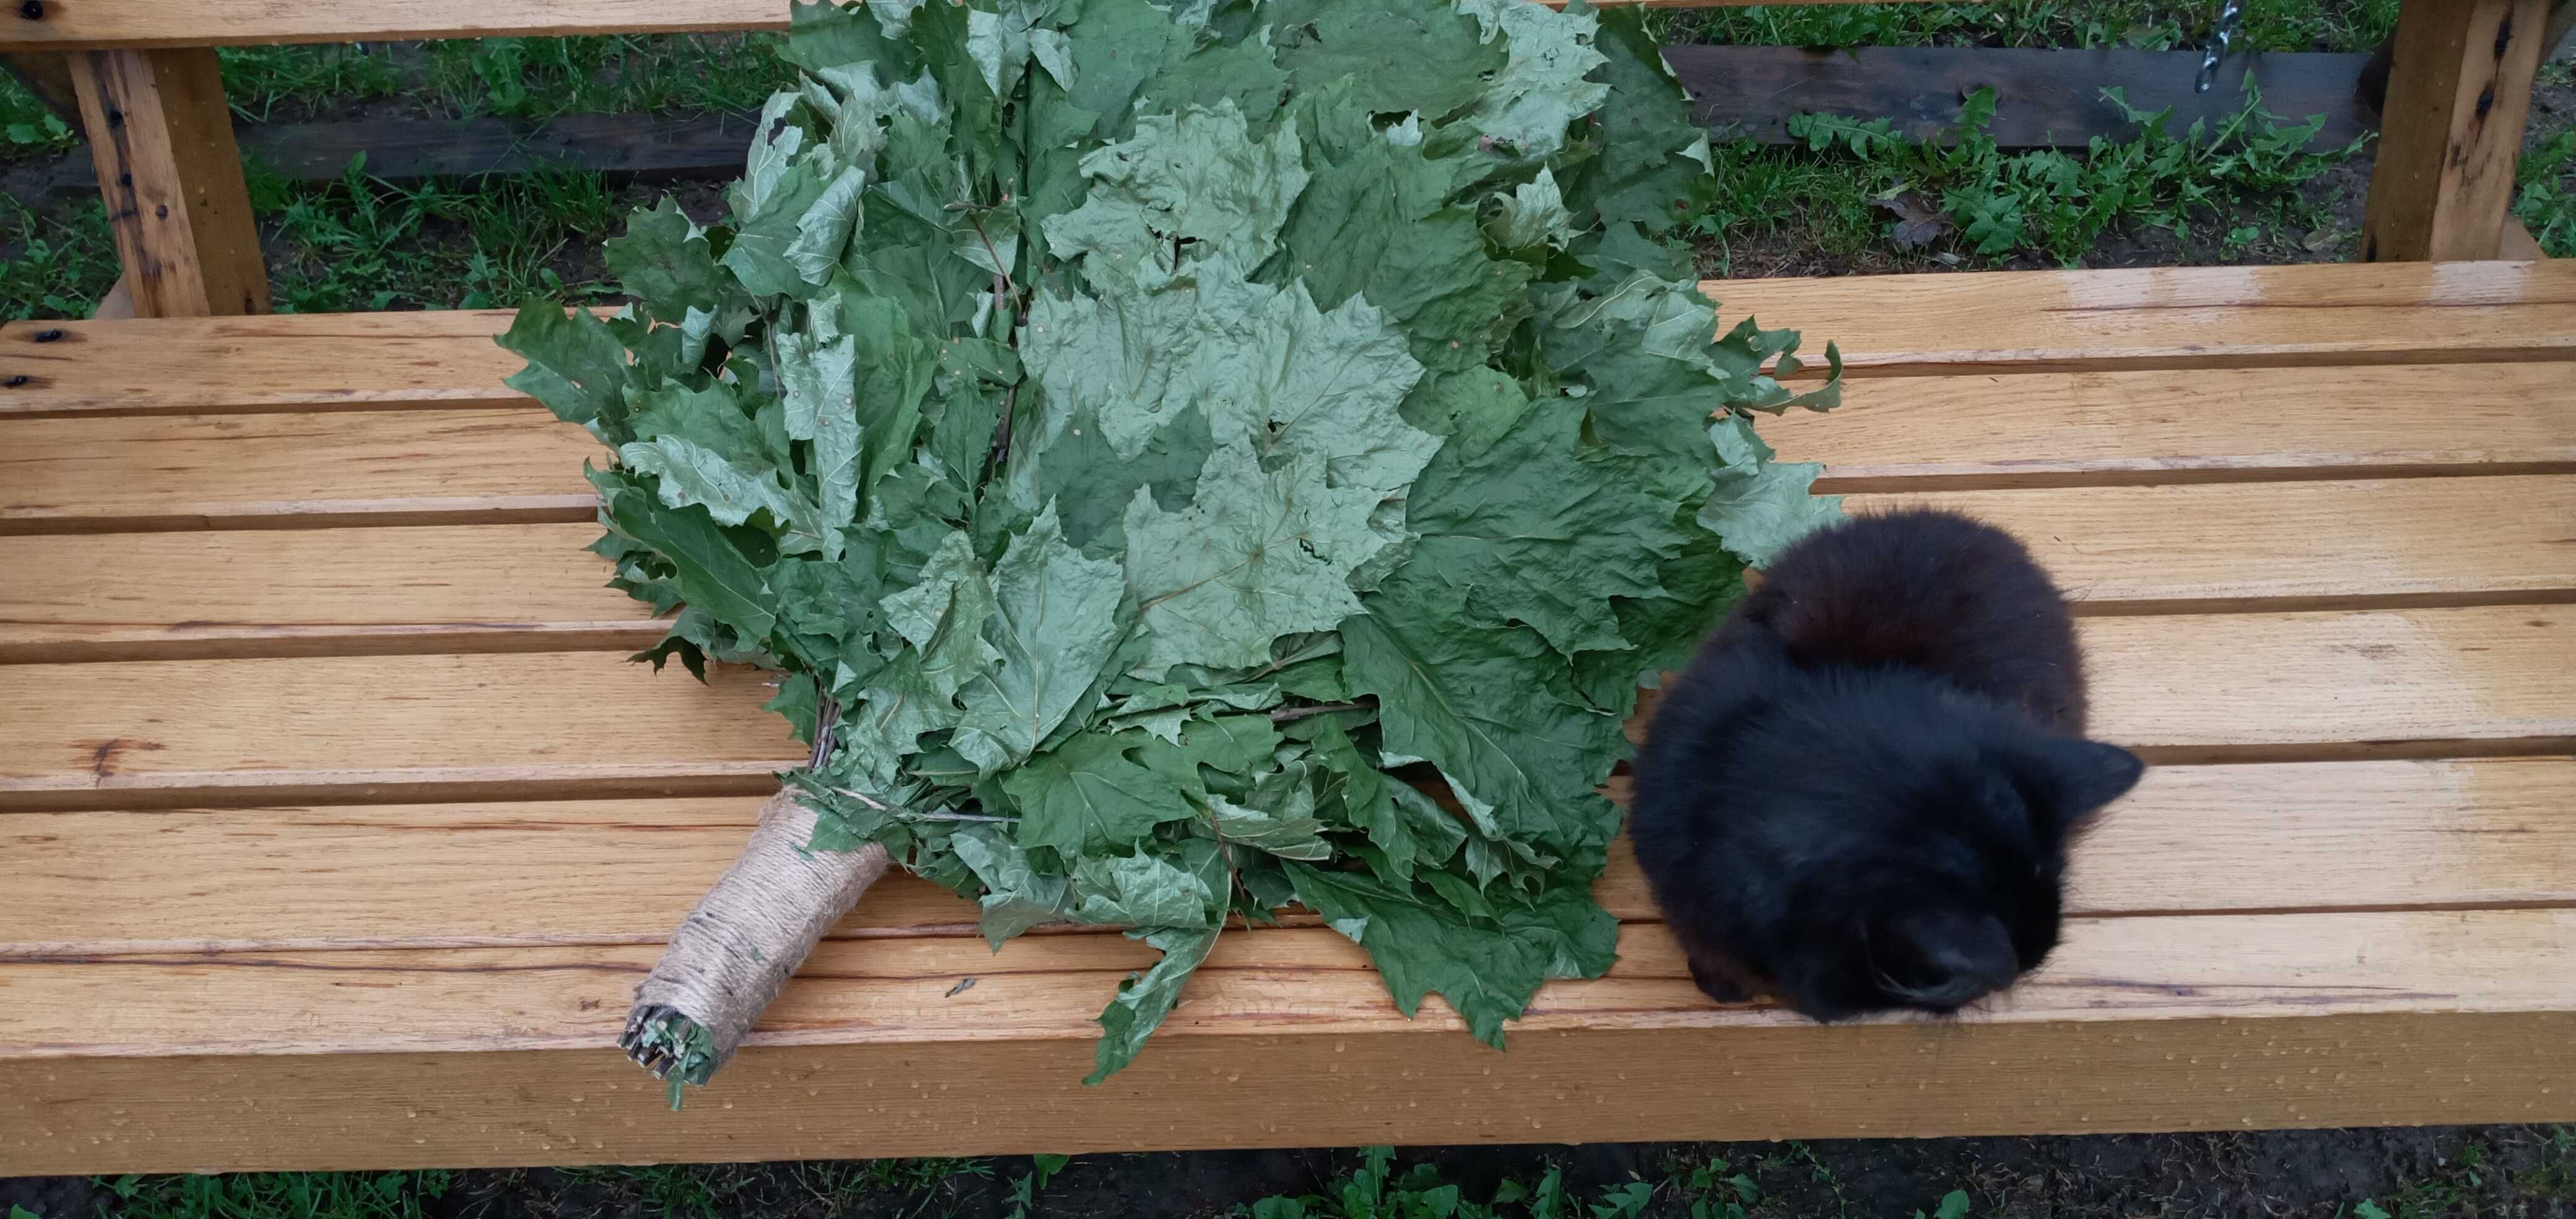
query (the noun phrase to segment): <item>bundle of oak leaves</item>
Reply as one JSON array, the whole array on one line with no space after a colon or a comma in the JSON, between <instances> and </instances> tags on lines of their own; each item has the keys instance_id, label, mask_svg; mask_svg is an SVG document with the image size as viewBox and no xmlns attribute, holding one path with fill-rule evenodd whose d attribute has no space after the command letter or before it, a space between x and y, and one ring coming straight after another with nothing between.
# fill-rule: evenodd
<instances>
[{"instance_id":1,"label":"bundle of oak leaves","mask_svg":"<svg viewBox=\"0 0 2576 1219\"><path fill-rule=\"evenodd\" d=\"M1122 927L1163 955L1108 996L1094 1082L1129 1063L1221 936L1300 905L1366 950L1403 1012L1436 991L1489 1043L1546 979L1599 976L1614 960L1616 924L1590 897L1620 815L1595 789L1629 753L1621 728L1641 681L1678 663L1740 585L1740 571L1837 509L1806 494L1815 468L1770 463L1747 412L1830 404L1835 378L1793 397L1795 334L1720 325L1670 232L1713 188L1705 141L1635 9L1556 11L1525 0L878 0L800 8L784 52L805 77L768 102L725 221L702 228L666 199L606 250L634 305L611 318L532 302L502 342L531 363L513 382L617 451L595 482L617 586L677 619L648 659L759 664L782 675L773 709L824 750L785 779L822 818L817 851L881 843L904 868L976 899L993 945L1050 922ZM682 1043L676 1076L701 1083L715 1062Z\"/></svg>"}]
</instances>

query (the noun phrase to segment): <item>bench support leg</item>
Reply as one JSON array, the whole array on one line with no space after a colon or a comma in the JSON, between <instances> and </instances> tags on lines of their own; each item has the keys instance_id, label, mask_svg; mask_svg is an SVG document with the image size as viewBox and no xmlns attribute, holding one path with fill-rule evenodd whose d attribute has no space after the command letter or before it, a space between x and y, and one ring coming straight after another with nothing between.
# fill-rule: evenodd
<instances>
[{"instance_id":1,"label":"bench support leg","mask_svg":"<svg viewBox=\"0 0 2576 1219\"><path fill-rule=\"evenodd\" d=\"M269 288L214 50L193 48L175 50L78 52L72 74L135 317L226 316L269 312Z\"/></svg>"},{"instance_id":2,"label":"bench support leg","mask_svg":"<svg viewBox=\"0 0 2576 1219\"><path fill-rule=\"evenodd\" d=\"M2515 170L2549 16L2550 0L2408 0L2400 11L2380 142L2365 215L2361 256L2364 261L2438 261L2495 258L2514 190Z\"/></svg>"}]
</instances>

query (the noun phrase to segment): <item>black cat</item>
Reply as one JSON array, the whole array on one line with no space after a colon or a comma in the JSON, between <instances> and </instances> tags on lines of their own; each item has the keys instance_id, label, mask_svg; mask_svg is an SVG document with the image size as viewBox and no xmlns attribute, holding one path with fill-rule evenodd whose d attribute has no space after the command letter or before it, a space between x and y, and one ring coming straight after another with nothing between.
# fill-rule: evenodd
<instances>
[{"instance_id":1,"label":"black cat","mask_svg":"<svg viewBox=\"0 0 2576 1219\"><path fill-rule=\"evenodd\" d=\"M1915 511L1855 519L1802 541L1781 555L1664 697L1636 763L1631 831L1638 858L1703 991L1724 1002L1766 990L1805 1015L1825 1021L1901 1008L1946 1014L2011 984L2057 944L2066 844L2095 811L2132 788L2143 766L2129 751L2084 739L2085 695L2080 656L2063 597L2010 535L1955 514Z\"/></svg>"}]
</instances>

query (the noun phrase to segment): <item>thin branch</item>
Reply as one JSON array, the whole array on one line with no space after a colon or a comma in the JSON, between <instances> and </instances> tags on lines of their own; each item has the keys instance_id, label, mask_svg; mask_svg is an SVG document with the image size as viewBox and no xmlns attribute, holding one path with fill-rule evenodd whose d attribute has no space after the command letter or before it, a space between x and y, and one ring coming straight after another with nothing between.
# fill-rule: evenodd
<instances>
[{"instance_id":1,"label":"thin branch","mask_svg":"<svg viewBox=\"0 0 2576 1219\"><path fill-rule=\"evenodd\" d=\"M1001 824L1016 824L1020 818L1003 816L964 813L942 810L924 812L893 808L863 793L848 788L826 787L828 791L857 801L876 811L907 821L958 822Z\"/></svg>"},{"instance_id":2,"label":"thin branch","mask_svg":"<svg viewBox=\"0 0 2576 1219\"><path fill-rule=\"evenodd\" d=\"M857 801L876 811L889 813L895 811L888 806L858 791L837 787L829 787L825 790Z\"/></svg>"},{"instance_id":3,"label":"thin branch","mask_svg":"<svg viewBox=\"0 0 2576 1219\"><path fill-rule=\"evenodd\" d=\"M839 703L830 692L819 690L819 680L813 748L809 764L810 770L820 770L829 760L833 750L839 715Z\"/></svg>"},{"instance_id":4,"label":"thin branch","mask_svg":"<svg viewBox=\"0 0 2576 1219\"><path fill-rule=\"evenodd\" d=\"M1292 722L1316 716L1371 709L1369 704L1358 702L1341 702L1278 708L1270 712L1268 717L1275 724Z\"/></svg>"}]
</instances>

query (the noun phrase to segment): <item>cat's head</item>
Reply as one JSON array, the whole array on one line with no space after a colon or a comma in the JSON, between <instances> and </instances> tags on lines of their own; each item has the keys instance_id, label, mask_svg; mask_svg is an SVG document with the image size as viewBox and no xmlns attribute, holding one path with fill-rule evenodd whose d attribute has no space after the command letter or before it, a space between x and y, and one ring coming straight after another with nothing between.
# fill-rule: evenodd
<instances>
[{"instance_id":1,"label":"cat's head","mask_svg":"<svg viewBox=\"0 0 2576 1219\"><path fill-rule=\"evenodd\" d=\"M1831 786L1834 806L1811 809L1810 827L1833 827L1811 839L1786 884L1785 936L1775 960L1781 996L1803 1013L1825 1020L1903 1008L1946 1015L2004 988L2041 963L2058 941L2066 847L2094 813L2132 788L2144 769L2137 757L2115 746L2040 732L1953 722L1894 757L1852 756L1852 768Z\"/></svg>"}]
</instances>

